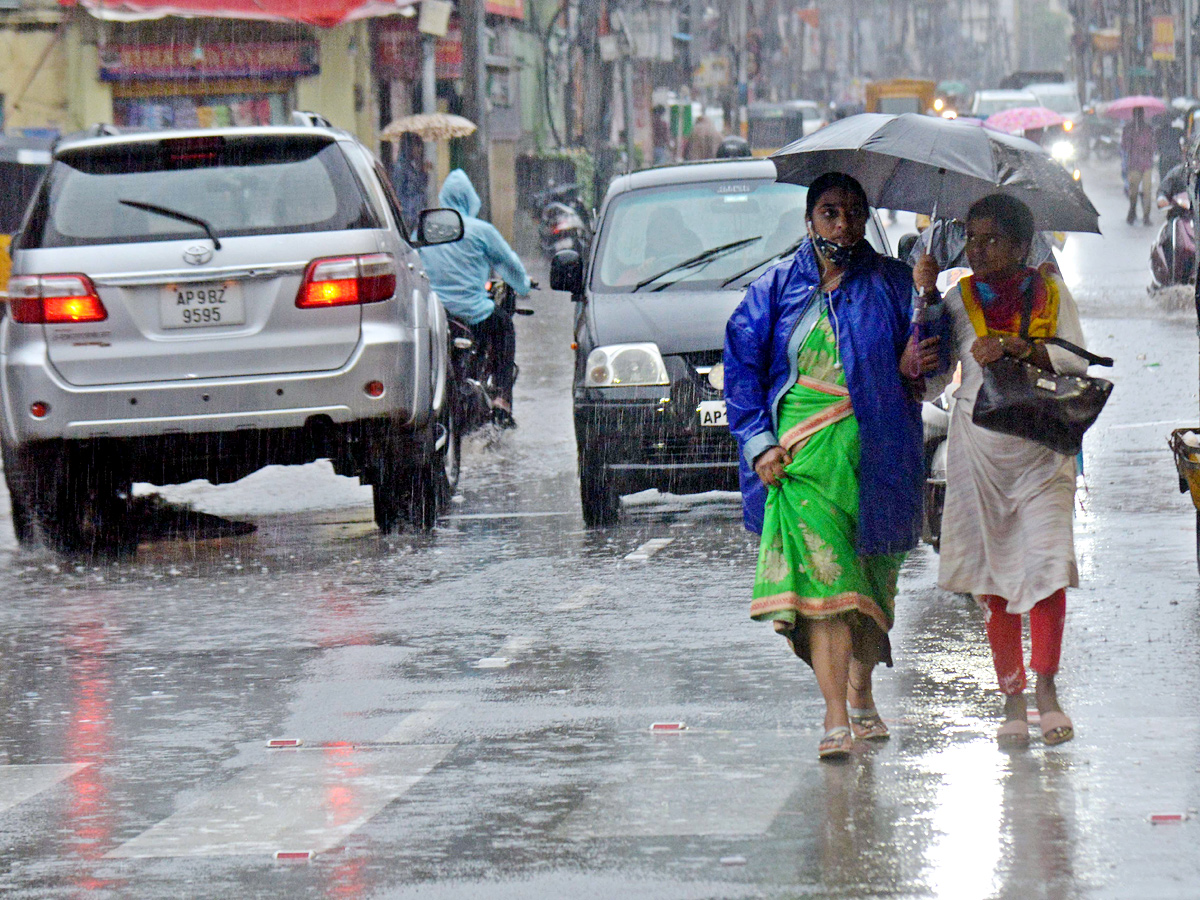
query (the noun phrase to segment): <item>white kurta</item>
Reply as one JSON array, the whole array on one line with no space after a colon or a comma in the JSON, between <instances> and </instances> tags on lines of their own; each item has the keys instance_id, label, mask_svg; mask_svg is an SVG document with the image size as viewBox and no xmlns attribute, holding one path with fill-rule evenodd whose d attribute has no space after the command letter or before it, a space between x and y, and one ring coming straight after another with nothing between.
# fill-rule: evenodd
<instances>
[{"instance_id":1,"label":"white kurta","mask_svg":"<svg viewBox=\"0 0 1200 900\"><path fill-rule=\"evenodd\" d=\"M1003 596L1010 613L1024 613L1060 588L1078 586L1078 570L1074 551L1072 518L1076 480L1076 461L1027 440L980 428L971 421L974 401L982 382L982 370L969 351L977 337L957 285L944 298L954 329L954 354L963 364L963 381L956 393L948 440L947 485L940 547L939 586L949 591ZM1057 336L1084 347L1077 308L1065 285L1055 276L1060 294ZM1086 374L1086 361L1059 347L1046 347L1057 373Z\"/></svg>"}]
</instances>

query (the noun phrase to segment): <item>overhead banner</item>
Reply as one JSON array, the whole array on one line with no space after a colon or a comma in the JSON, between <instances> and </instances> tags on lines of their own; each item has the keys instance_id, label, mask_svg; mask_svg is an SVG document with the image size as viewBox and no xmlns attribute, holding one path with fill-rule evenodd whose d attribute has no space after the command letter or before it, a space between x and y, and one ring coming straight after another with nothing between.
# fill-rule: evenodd
<instances>
[{"instance_id":1,"label":"overhead banner","mask_svg":"<svg viewBox=\"0 0 1200 900\"><path fill-rule=\"evenodd\" d=\"M319 73L318 46L313 42L251 42L235 44L150 44L110 45L100 52L99 76L103 82L189 78L256 78L265 79L312 76Z\"/></svg>"},{"instance_id":2,"label":"overhead banner","mask_svg":"<svg viewBox=\"0 0 1200 900\"><path fill-rule=\"evenodd\" d=\"M1171 16L1153 16L1152 21L1152 59L1156 61L1171 62L1176 61L1175 19Z\"/></svg>"}]
</instances>

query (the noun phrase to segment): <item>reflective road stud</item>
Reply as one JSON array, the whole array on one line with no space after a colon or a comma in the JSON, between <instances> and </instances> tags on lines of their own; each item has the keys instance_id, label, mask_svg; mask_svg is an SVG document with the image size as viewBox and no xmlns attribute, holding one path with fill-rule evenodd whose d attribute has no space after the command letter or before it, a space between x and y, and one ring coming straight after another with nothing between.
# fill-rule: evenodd
<instances>
[{"instance_id":1,"label":"reflective road stud","mask_svg":"<svg viewBox=\"0 0 1200 900\"><path fill-rule=\"evenodd\" d=\"M1152 814L1149 818L1150 824L1177 824L1186 821L1189 816L1185 813L1166 813L1162 814Z\"/></svg>"},{"instance_id":2,"label":"reflective road stud","mask_svg":"<svg viewBox=\"0 0 1200 900\"><path fill-rule=\"evenodd\" d=\"M677 733L686 730L687 726L681 722L671 723L665 722L651 723L650 730L655 733Z\"/></svg>"},{"instance_id":3,"label":"reflective road stud","mask_svg":"<svg viewBox=\"0 0 1200 900\"><path fill-rule=\"evenodd\" d=\"M316 855L314 851L310 850L304 850L302 851L276 851L273 857L277 860L284 861L309 861Z\"/></svg>"},{"instance_id":4,"label":"reflective road stud","mask_svg":"<svg viewBox=\"0 0 1200 900\"><path fill-rule=\"evenodd\" d=\"M303 742L301 739L272 739L267 741L266 746L273 749L282 748L293 748L301 746Z\"/></svg>"}]
</instances>

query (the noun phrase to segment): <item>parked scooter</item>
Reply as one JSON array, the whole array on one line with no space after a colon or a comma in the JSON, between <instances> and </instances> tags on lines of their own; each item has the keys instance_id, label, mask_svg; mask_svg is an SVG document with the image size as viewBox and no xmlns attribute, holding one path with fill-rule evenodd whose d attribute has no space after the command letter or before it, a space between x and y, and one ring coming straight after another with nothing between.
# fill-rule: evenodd
<instances>
[{"instance_id":1,"label":"parked scooter","mask_svg":"<svg viewBox=\"0 0 1200 900\"><path fill-rule=\"evenodd\" d=\"M512 396L500 398L494 374L490 369L485 349L478 344L470 325L453 317L449 317L450 367L449 390L449 420L446 426L446 476L451 494L456 489L461 471L461 452L463 437L493 423L497 399L505 399L511 407ZM489 294L496 306L514 316L533 316L533 309L516 307L516 294L506 282L496 280L488 283ZM535 289L538 283L530 282Z\"/></svg>"},{"instance_id":2,"label":"parked scooter","mask_svg":"<svg viewBox=\"0 0 1200 900\"><path fill-rule=\"evenodd\" d=\"M538 230L541 249L551 259L558 251L569 249L577 252L585 258L592 236L589 222L590 216L582 200L579 186L575 182L547 189L535 195L534 202L540 209Z\"/></svg>"},{"instance_id":3,"label":"parked scooter","mask_svg":"<svg viewBox=\"0 0 1200 900\"><path fill-rule=\"evenodd\" d=\"M1151 249L1150 258L1150 268L1152 276L1152 289L1192 283L1196 277L1196 242L1194 218L1191 213L1191 199L1185 190L1169 198L1160 196L1158 206L1167 210L1166 219L1159 232Z\"/></svg>"}]
</instances>

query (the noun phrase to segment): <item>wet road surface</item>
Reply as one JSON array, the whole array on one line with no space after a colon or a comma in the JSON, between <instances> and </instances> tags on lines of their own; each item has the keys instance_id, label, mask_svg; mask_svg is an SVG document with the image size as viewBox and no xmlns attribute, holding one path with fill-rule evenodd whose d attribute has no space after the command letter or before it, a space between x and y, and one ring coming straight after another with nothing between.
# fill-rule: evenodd
<instances>
[{"instance_id":1,"label":"wet road surface","mask_svg":"<svg viewBox=\"0 0 1200 900\"><path fill-rule=\"evenodd\" d=\"M1072 237L1062 260L1094 350L1117 357L1113 400L1088 440L1076 521L1082 588L1071 593L1060 695L1079 736L1069 744L1001 754L992 741L1000 706L980 616L972 601L936 589L936 554L921 546L904 567L894 637L896 668L878 673L876 699L894 737L833 766L815 760L823 707L812 675L775 634L747 618L755 544L742 528L736 495L628 497L619 527L588 532L579 513L570 409L570 300L545 291L532 298L537 317L521 320L516 432L468 441L461 494L433 534L380 537L371 521L369 492L323 465L264 471L234 486L187 485L163 491L167 499L258 525L251 535L146 543L133 560L98 566L17 550L6 514L0 527L0 891L12 897L498 897L1193 898L1200 895L1200 668L1195 513L1178 485L1165 439L1171 428L1198 422L1196 322L1186 293L1146 294L1150 228L1125 226L1116 171L1088 170L1087 187L1103 214L1104 238ZM650 724L683 722L683 733L653 733ZM1191 816L1180 823L1152 824L1153 815Z\"/></svg>"}]
</instances>

